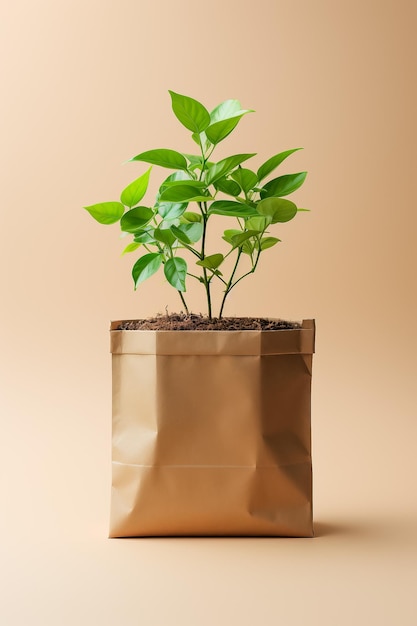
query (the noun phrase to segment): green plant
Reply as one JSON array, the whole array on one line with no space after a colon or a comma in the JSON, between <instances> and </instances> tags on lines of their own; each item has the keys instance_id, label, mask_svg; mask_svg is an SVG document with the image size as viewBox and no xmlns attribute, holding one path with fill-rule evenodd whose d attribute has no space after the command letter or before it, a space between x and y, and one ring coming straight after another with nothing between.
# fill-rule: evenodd
<instances>
[{"instance_id":1,"label":"green plant","mask_svg":"<svg viewBox=\"0 0 417 626\"><path fill-rule=\"evenodd\" d=\"M242 109L238 100L227 100L215 107L211 114L199 101L170 91L173 111L177 118L191 133L200 150L199 155L182 153L169 149L157 149L143 152L129 160L149 163L151 167L122 191L119 202L106 202L84 207L101 224L120 223L122 232L133 234L133 240L122 253L134 252L139 248L145 252L135 263L132 271L135 287L158 271L162 265L167 280L178 292L186 312L188 308L184 297L187 276L199 281L205 289L209 319L213 316L212 291L213 280L221 283L223 293L218 318L222 317L227 297L237 284L256 270L262 252L278 243L279 239L270 235L268 230L272 225L292 220L300 209L285 197L303 185L307 172L283 175L264 182L285 159L300 148L280 152L263 163L256 172L241 166L256 154L237 154L213 163L211 159L215 147L234 130L243 116L252 111ZM229 248L224 252L207 252L207 234L209 222L215 215L235 218L235 227L224 230L223 239ZM150 206L141 204L147 190L152 164L175 171L161 183L155 201ZM184 257L188 251L194 258L194 267ZM198 211L189 211L190 203L195 204ZM226 262L229 257L235 257L231 266ZM246 267L242 270L242 260L246 258Z\"/></svg>"}]
</instances>

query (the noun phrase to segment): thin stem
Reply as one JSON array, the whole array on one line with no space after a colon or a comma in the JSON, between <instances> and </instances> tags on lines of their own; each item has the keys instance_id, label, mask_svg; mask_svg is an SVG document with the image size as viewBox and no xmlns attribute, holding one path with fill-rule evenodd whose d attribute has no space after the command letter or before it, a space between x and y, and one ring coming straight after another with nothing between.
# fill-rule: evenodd
<instances>
[{"instance_id":1,"label":"thin stem","mask_svg":"<svg viewBox=\"0 0 417 626\"><path fill-rule=\"evenodd\" d=\"M199 202L198 204L202 214L203 222L203 228L201 250L200 255L200 260L204 260L205 256L206 233L208 216L207 215L207 203L203 202L204 203ZM203 280L206 292L208 312L209 319L212 319L212 306L211 302L210 281L207 274L207 269L203 267Z\"/></svg>"},{"instance_id":2,"label":"thin stem","mask_svg":"<svg viewBox=\"0 0 417 626\"><path fill-rule=\"evenodd\" d=\"M255 263L250 271L249 271L243 275L237 280L232 284L229 291L235 287L238 283L250 274L254 273L256 269L260 256L260 251L258 251L257 257Z\"/></svg>"},{"instance_id":3,"label":"thin stem","mask_svg":"<svg viewBox=\"0 0 417 626\"><path fill-rule=\"evenodd\" d=\"M202 163L200 173L198 180L201 181L203 176L204 171L206 162L206 157L204 153L203 147L201 142L201 138L199 136L199 143L201 151L202 157Z\"/></svg>"},{"instance_id":4,"label":"thin stem","mask_svg":"<svg viewBox=\"0 0 417 626\"><path fill-rule=\"evenodd\" d=\"M238 266L242 252L242 248L239 248L237 257L232 273L226 286L225 292L222 300L219 315L219 319L223 318L222 317L223 311L228 294L232 288L232 282Z\"/></svg>"},{"instance_id":5,"label":"thin stem","mask_svg":"<svg viewBox=\"0 0 417 626\"><path fill-rule=\"evenodd\" d=\"M189 272L187 272L187 275L194 278L200 282L201 282L200 277L197 276Z\"/></svg>"},{"instance_id":6,"label":"thin stem","mask_svg":"<svg viewBox=\"0 0 417 626\"><path fill-rule=\"evenodd\" d=\"M199 201L198 205L200 209L203 219L203 229L201 251L200 256L201 260L205 260L205 251L206 235L208 215L207 214L207 202L200 203ZM210 286L210 280L207 274L207 269L203 267L203 280L206 292L208 313L208 316L211 321L212 318L212 308ZM200 136L199 135L199 140L202 156L202 165L199 178L200 181L203 180L204 173L206 164L208 157L205 155ZM210 156L213 151L214 147L210 153Z\"/></svg>"},{"instance_id":7,"label":"thin stem","mask_svg":"<svg viewBox=\"0 0 417 626\"><path fill-rule=\"evenodd\" d=\"M206 206L206 203L199 202L196 204L198 204L202 217L206 216L206 211L204 207L205 204Z\"/></svg>"},{"instance_id":8,"label":"thin stem","mask_svg":"<svg viewBox=\"0 0 417 626\"><path fill-rule=\"evenodd\" d=\"M234 287L242 280L249 275L255 272L256 269L258 264L261 252L260 248L259 248L255 262L250 270L237 279L234 283L231 280L229 281L230 285L227 289L223 298L221 311L220 312L220 318L222 313L226 299L229 294ZM237 266L238 265L235 265L235 270ZM233 273L232 275L231 279L233 276Z\"/></svg>"},{"instance_id":9,"label":"thin stem","mask_svg":"<svg viewBox=\"0 0 417 626\"><path fill-rule=\"evenodd\" d=\"M208 311L209 319L212 319L212 306L211 299L210 284L210 280L207 275L207 271L205 267L203 273L205 278L206 284L207 299L208 307ZM208 217L207 216L207 207L205 202L205 212L206 210L205 219L203 240L203 252L202 250L203 260L205 257L205 250L206 234Z\"/></svg>"},{"instance_id":10,"label":"thin stem","mask_svg":"<svg viewBox=\"0 0 417 626\"><path fill-rule=\"evenodd\" d=\"M189 310L188 308L182 292L178 290L178 292L180 296L182 302L185 309L186 314L189 315Z\"/></svg>"},{"instance_id":11,"label":"thin stem","mask_svg":"<svg viewBox=\"0 0 417 626\"><path fill-rule=\"evenodd\" d=\"M202 258L198 252L195 249L188 245L182 242L181 243L182 247L183 247L188 250L196 256L197 256L200 261Z\"/></svg>"},{"instance_id":12,"label":"thin stem","mask_svg":"<svg viewBox=\"0 0 417 626\"><path fill-rule=\"evenodd\" d=\"M212 273L212 274L209 278L209 282L211 282L214 277L218 278L225 286L227 286L227 282L218 274L217 275L216 270L209 268L208 268Z\"/></svg>"},{"instance_id":13,"label":"thin stem","mask_svg":"<svg viewBox=\"0 0 417 626\"><path fill-rule=\"evenodd\" d=\"M211 300L210 283L208 279L207 278L207 272L205 268L202 269L204 269L205 283L207 302L208 310L208 316L211 321L212 318L212 307Z\"/></svg>"},{"instance_id":14,"label":"thin stem","mask_svg":"<svg viewBox=\"0 0 417 626\"><path fill-rule=\"evenodd\" d=\"M211 156L216 146L215 144L214 144L211 150L207 156L205 157L205 161L207 162Z\"/></svg>"}]
</instances>

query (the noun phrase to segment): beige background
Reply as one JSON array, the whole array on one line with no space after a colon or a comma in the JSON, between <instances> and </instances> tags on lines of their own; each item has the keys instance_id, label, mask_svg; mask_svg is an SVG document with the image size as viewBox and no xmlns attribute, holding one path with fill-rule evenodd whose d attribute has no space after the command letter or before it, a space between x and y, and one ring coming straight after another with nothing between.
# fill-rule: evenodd
<instances>
[{"instance_id":1,"label":"beige background","mask_svg":"<svg viewBox=\"0 0 417 626\"><path fill-rule=\"evenodd\" d=\"M416 4L413 0L260 0L164 1L136 0L18 0L1 4L1 248L1 414L0 621L1 625L204 626L299 624L413 626L417 623L416 380L416 210L413 190L416 174ZM141 316L178 307L177 296L156 276L134 294L130 274L131 258L121 258L117 227L99 227L80 207L99 201L116 199L122 187L144 170L140 164L121 164L139 151L162 146L191 151L188 135L171 114L168 89L195 96L210 107L231 96L258 112L242 120L238 136L224 145L224 151L258 151L258 163L281 150L304 145L284 171L309 170L308 180L296 199L313 210L281 228L283 243L268 252L257 276L233 294L228 313L317 318L318 332L313 401L316 538L312 540L184 539L106 540L109 501L110 391L109 320ZM193 309L201 309L196 293L191 294Z\"/></svg>"}]
</instances>

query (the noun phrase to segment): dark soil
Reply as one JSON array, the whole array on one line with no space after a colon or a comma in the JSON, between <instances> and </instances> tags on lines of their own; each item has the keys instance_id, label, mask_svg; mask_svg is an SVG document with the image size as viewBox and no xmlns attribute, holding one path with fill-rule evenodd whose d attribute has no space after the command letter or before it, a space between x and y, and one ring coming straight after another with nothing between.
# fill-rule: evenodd
<instances>
[{"instance_id":1,"label":"dark soil","mask_svg":"<svg viewBox=\"0 0 417 626\"><path fill-rule=\"evenodd\" d=\"M299 323L280 320L274 320L263 318L235 317L228 317L220 319L214 318L210 320L207 316L192 314L188 315L181 313L177 314L159 315L153 318L125 321L118 326L118 330L168 330L172 331L191 330L226 330L230 331L237 330L263 330L261 331L294 329L302 327Z\"/></svg>"}]
</instances>

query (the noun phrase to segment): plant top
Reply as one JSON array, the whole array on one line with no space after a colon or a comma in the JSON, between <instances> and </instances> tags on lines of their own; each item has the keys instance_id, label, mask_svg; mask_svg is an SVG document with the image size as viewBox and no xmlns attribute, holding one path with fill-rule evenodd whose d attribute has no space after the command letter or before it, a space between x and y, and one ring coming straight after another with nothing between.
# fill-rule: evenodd
<instances>
[{"instance_id":1,"label":"plant top","mask_svg":"<svg viewBox=\"0 0 417 626\"><path fill-rule=\"evenodd\" d=\"M306 171L269 178L281 163L300 148L290 149L272 156L259 167L256 172L246 167L247 162L256 154L250 153L233 155L216 162L212 160L214 150L237 126L243 116L254 111L242 109L238 100L227 100L215 107L211 113L195 99L170 91L173 112L182 125L188 129L199 148L199 154L189 154L163 148L145 151L129 160L148 163L151 167L122 191L120 201L104 202L84 207L96 221L106 225L120 222L121 230L134 236L122 253L143 252L134 264L132 271L135 288L162 268L167 281L179 293L185 312L189 313L184 295L188 278L198 281L205 290L208 318L213 318L212 289L214 282L220 283L223 291L218 317L222 317L227 297L237 284L256 270L262 253L281 241L269 232L275 224L291 221L300 210L293 201L284 198L299 188L306 178ZM209 223L216 215L234 218L234 228L225 229L222 238L227 244L227 251L208 251L206 243ZM143 204L153 164L173 171L161 184L154 201ZM226 275L227 260L230 256L233 260Z\"/></svg>"}]
</instances>

